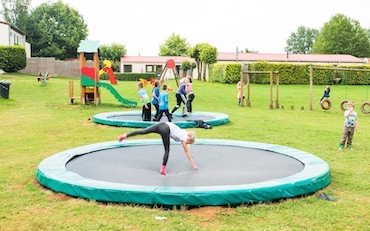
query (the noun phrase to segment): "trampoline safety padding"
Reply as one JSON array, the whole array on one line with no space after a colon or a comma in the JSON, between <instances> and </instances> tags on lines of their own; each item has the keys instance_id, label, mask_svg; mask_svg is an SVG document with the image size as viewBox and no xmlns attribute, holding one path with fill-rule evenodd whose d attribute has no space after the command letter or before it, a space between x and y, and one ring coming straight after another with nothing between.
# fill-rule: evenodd
<instances>
[{"instance_id":1,"label":"trampoline safety padding","mask_svg":"<svg viewBox=\"0 0 370 231\"><path fill-rule=\"evenodd\" d=\"M143 121L141 115L142 111L129 111L127 112L114 112L100 113L93 116L93 120L95 123L114 126L121 127L128 127L145 128L158 122L147 121ZM174 113L173 116L172 122L182 128L193 128L197 126L196 120L202 120L212 126L216 126L228 123L229 121L229 117L227 114L212 112L202 112L194 112L190 115L183 117L181 113ZM161 121L168 121L167 117L163 114ZM152 118L154 118L154 114L152 112Z\"/></svg>"},{"instance_id":2,"label":"trampoline safety padding","mask_svg":"<svg viewBox=\"0 0 370 231\"><path fill-rule=\"evenodd\" d=\"M140 139L138 140L126 140L121 143L114 141L93 144L70 149L51 156L45 159L40 163L36 172L36 179L42 185L56 192L60 192L75 197L107 202L152 205L182 205L193 206L234 205L275 200L294 197L314 193L330 184L330 169L328 164L318 157L300 150L278 145L243 141L212 139L198 139L190 148L199 170L192 169L179 143L175 142L171 143L171 151L167 168L168 176L159 174L163 153L163 147L161 139Z\"/></svg>"}]
</instances>

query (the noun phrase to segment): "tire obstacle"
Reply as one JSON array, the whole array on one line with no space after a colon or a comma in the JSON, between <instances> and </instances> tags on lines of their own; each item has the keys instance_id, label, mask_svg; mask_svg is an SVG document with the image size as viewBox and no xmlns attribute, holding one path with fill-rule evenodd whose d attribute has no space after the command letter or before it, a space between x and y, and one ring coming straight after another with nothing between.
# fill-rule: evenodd
<instances>
[{"instance_id":1,"label":"tire obstacle","mask_svg":"<svg viewBox=\"0 0 370 231\"><path fill-rule=\"evenodd\" d=\"M347 71L366 72L367 74L366 81L367 89L368 91L368 82L370 69L358 69L352 68L324 67L320 67L311 65L310 68L310 110L313 110L313 70L316 69L326 70L343 71ZM362 103L361 108L360 106L361 111L365 114L370 114L370 102L367 101L367 98L366 102ZM321 105L322 109L327 110L331 108L332 104L330 100L326 98L322 100ZM345 106L349 100L343 100L340 104L340 108L343 112L346 110ZM336 78L332 80L340 83L341 79L340 78ZM346 85L348 85L348 76L346 76ZM347 94L346 97L347 99Z\"/></svg>"}]
</instances>

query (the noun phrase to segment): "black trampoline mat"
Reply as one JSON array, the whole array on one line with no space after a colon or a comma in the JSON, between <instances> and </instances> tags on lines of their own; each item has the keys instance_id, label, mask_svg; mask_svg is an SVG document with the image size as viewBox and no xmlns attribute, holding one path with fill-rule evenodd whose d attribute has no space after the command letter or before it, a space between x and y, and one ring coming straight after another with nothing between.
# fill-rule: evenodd
<instances>
[{"instance_id":1,"label":"black trampoline mat","mask_svg":"<svg viewBox=\"0 0 370 231\"><path fill-rule=\"evenodd\" d=\"M197 144L190 147L190 150L193 155L194 161L198 166L200 170L195 170L190 164L180 144L172 144L169 159L167 165L167 176L163 176L159 172L162 162L164 150L162 145L127 146L96 151L75 157L66 164L66 169L88 179L133 185L144 186L165 186L174 187L219 186L249 184L287 177L296 174L304 169L303 163L298 160L288 156L270 151L266 151L259 149L222 145Z\"/></svg>"}]
</instances>

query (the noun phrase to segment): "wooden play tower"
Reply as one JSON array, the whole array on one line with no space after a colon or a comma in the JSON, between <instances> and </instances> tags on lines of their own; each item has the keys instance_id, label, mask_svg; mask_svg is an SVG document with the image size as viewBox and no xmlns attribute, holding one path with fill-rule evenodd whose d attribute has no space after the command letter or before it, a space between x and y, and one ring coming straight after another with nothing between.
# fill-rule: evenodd
<instances>
[{"instance_id":1,"label":"wooden play tower","mask_svg":"<svg viewBox=\"0 0 370 231\"><path fill-rule=\"evenodd\" d=\"M98 84L100 80L99 71L99 58L98 53L99 43L98 41L82 40L78 48L80 68L81 78L81 89L80 100L81 104L86 104L87 101L93 101L96 106L100 103L100 94ZM93 60L93 67L86 67L86 60Z\"/></svg>"}]
</instances>

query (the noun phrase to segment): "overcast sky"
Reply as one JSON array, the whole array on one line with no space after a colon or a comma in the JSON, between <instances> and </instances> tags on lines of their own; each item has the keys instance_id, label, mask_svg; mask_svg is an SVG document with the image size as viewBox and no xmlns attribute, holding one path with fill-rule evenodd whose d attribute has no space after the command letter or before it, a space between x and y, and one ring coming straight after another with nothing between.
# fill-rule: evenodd
<instances>
[{"instance_id":1,"label":"overcast sky","mask_svg":"<svg viewBox=\"0 0 370 231\"><path fill-rule=\"evenodd\" d=\"M218 48L218 52L235 52L237 48L242 51L246 48L263 53L284 53L284 48L291 33L297 31L299 26L319 29L336 14L340 13L354 20L358 20L362 28L370 28L370 0L258 0L252 1L238 0L150 0L61 0L66 4L75 9L82 15L89 30L88 40L98 40L102 44L120 43L127 48L127 55L156 56L159 52L159 46L174 33L185 39L192 46L201 43L207 43ZM33 8L49 0L31 0Z\"/></svg>"}]
</instances>

